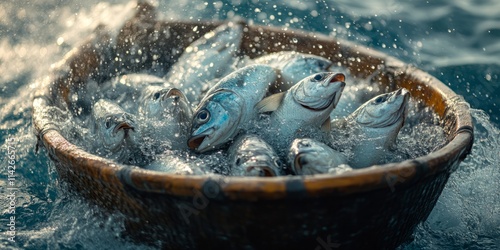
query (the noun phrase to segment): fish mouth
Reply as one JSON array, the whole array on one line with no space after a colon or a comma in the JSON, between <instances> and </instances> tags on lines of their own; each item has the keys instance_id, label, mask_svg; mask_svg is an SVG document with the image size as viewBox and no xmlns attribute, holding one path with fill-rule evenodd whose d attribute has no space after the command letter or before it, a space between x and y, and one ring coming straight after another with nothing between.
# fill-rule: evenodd
<instances>
[{"instance_id":1,"label":"fish mouth","mask_svg":"<svg viewBox=\"0 0 500 250\"><path fill-rule=\"evenodd\" d=\"M404 88L400 88L396 93L396 95L401 96L401 95L404 96L404 101L405 103L409 101L410 95L409 91Z\"/></svg>"},{"instance_id":2,"label":"fish mouth","mask_svg":"<svg viewBox=\"0 0 500 250\"><path fill-rule=\"evenodd\" d=\"M399 115L401 115L405 110L410 97L410 92L403 88L401 88L397 90L394 95L394 98L390 98L391 102L394 102L398 100L398 99L402 101L401 102L400 105L398 109L395 113ZM400 99L401 98L403 99Z\"/></svg>"},{"instance_id":3,"label":"fish mouth","mask_svg":"<svg viewBox=\"0 0 500 250\"><path fill-rule=\"evenodd\" d=\"M192 112L190 108L190 105L186 97L182 91L176 88L172 88L165 92L164 93L161 98L161 106L165 111L164 115L168 117L172 116L176 117L176 121L186 121L192 118Z\"/></svg>"},{"instance_id":4,"label":"fish mouth","mask_svg":"<svg viewBox=\"0 0 500 250\"><path fill-rule=\"evenodd\" d=\"M410 94L406 89L402 88L394 92L388 100L387 103L391 105L399 105L395 109L384 114L385 116L382 115L381 117L386 117L381 121L371 122L367 122L363 123L358 120L358 123L368 127L375 128L383 128L391 126L397 123L402 119L404 124L406 117L406 112L410 95Z\"/></svg>"},{"instance_id":5,"label":"fish mouth","mask_svg":"<svg viewBox=\"0 0 500 250\"><path fill-rule=\"evenodd\" d=\"M294 165L293 169L295 173L295 174L299 175L303 173L302 172L303 164L307 164L307 162L303 154L300 153L296 155L294 159Z\"/></svg>"},{"instance_id":6,"label":"fish mouth","mask_svg":"<svg viewBox=\"0 0 500 250\"><path fill-rule=\"evenodd\" d=\"M246 172L249 173L256 171L258 172L258 176L265 177L273 177L278 175L273 170L266 166L257 166L251 165L253 166L249 166L246 168Z\"/></svg>"},{"instance_id":7,"label":"fish mouth","mask_svg":"<svg viewBox=\"0 0 500 250\"><path fill-rule=\"evenodd\" d=\"M345 79L345 75L341 73L337 73L333 75L329 82L329 83L336 82L342 82L344 85L342 87L346 86L345 85Z\"/></svg>"},{"instance_id":8,"label":"fish mouth","mask_svg":"<svg viewBox=\"0 0 500 250\"><path fill-rule=\"evenodd\" d=\"M175 102L182 100L186 100L186 96L184 95L182 91L176 88L171 88L173 89L169 89L167 93L164 96L163 94L162 101L164 101L168 99L168 98L172 98Z\"/></svg>"},{"instance_id":9,"label":"fish mouth","mask_svg":"<svg viewBox=\"0 0 500 250\"><path fill-rule=\"evenodd\" d=\"M410 97L410 92L403 88L400 88L396 93L397 96L403 96L402 105L401 103L399 110L396 112L400 115L398 116L402 116L403 120L403 124L404 124L406 117L406 112L408 104Z\"/></svg>"},{"instance_id":10,"label":"fish mouth","mask_svg":"<svg viewBox=\"0 0 500 250\"><path fill-rule=\"evenodd\" d=\"M193 150L199 149L198 148L208 136L209 135L198 135L200 136L191 137L188 141L188 147Z\"/></svg>"},{"instance_id":11,"label":"fish mouth","mask_svg":"<svg viewBox=\"0 0 500 250\"><path fill-rule=\"evenodd\" d=\"M334 83L338 83L339 85L335 91L329 99L327 103L318 107L313 107L304 103L300 103L301 106L309 110L314 111L322 111L332 106L333 104L333 108L335 108L340 99L341 95L342 92L346 84L345 83L345 75L341 73L335 73L337 74L333 74L327 82L326 80L323 86L327 87L331 84Z\"/></svg>"},{"instance_id":12,"label":"fish mouth","mask_svg":"<svg viewBox=\"0 0 500 250\"><path fill-rule=\"evenodd\" d=\"M125 133L128 134L126 133L130 130L134 131L135 130L134 126L133 126L127 122L120 122L120 123L116 125L113 131L113 133L116 133L121 130L124 130Z\"/></svg>"},{"instance_id":13,"label":"fish mouth","mask_svg":"<svg viewBox=\"0 0 500 250\"><path fill-rule=\"evenodd\" d=\"M310 165L310 167L306 167L304 170L304 166L311 163L307 158L311 158L307 156L309 151L305 151L307 152L302 152L297 154L294 159L293 171L294 171L296 175L313 174L319 174L323 173L314 167L316 166Z\"/></svg>"},{"instance_id":14,"label":"fish mouth","mask_svg":"<svg viewBox=\"0 0 500 250\"><path fill-rule=\"evenodd\" d=\"M198 150L196 151L202 152L206 151L208 149L209 143L205 140L212 137L210 135L213 133L214 129L212 128L198 135L190 137L187 142L189 148L193 150Z\"/></svg>"}]
</instances>

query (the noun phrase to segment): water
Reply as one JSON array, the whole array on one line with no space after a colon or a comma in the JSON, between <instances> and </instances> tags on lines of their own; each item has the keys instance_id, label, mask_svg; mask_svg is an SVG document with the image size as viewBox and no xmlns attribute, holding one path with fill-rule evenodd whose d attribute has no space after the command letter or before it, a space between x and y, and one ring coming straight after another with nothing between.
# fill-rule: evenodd
<instances>
[{"instance_id":1,"label":"water","mask_svg":"<svg viewBox=\"0 0 500 250\"><path fill-rule=\"evenodd\" d=\"M431 215L414 233L415 240L404 249L500 249L500 243L500 144L499 140L500 98L495 94L500 91L498 59L500 55L500 2L491 0L473 1L393 1L329 0L325 2L288 0L267 4L262 1L227 0L212 2L186 0L174 1L163 0L159 4L159 10L165 17L175 19L219 19L243 17L259 24L271 24L316 31L354 41L388 53L429 72L447 84L471 104L476 128L473 152L451 177ZM123 219L118 216L103 217L99 209L66 192L65 184L59 182L53 166L44 151L36 155L36 142L31 125L30 99L39 79L45 75L50 66L84 38L101 22L118 25L116 21L124 18L133 5L127 1L114 0L106 2L69 0L19 1L8 0L0 2L0 141L1 147L0 198L0 248L5 249L139 249L149 249L144 245L133 243L119 237L123 229ZM16 155L16 177L10 179L17 188L15 195L15 243L8 241L7 224L12 224L10 217L8 166L9 144Z\"/></svg>"}]
</instances>

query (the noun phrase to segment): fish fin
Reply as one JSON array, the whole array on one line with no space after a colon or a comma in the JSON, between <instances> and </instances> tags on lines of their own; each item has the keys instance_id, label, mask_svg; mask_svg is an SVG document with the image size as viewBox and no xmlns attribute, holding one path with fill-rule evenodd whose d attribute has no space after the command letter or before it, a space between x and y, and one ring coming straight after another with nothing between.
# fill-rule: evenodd
<instances>
[{"instance_id":1,"label":"fish fin","mask_svg":"<svg viewBox=\"0 0 500 250\"><path fill-rule=\"evenodd\" d=\"M321 126L321 130L325 132L327 132L331 130L331 121L329 116Z\"/></svg>"},{"instance_id":2,"label":"fish fin","mask_svg":"<svg viewBox=\"0 0 500 250\"><path fill-rule=\"evenodd\" d=\"M271 112L276 110L280 105L282 101L285 96L286 92L281 92L283 93L278 93L267 97L263 99L258 103L255 106L255 107L259 113Z\"/></svg>"}]
</instances>

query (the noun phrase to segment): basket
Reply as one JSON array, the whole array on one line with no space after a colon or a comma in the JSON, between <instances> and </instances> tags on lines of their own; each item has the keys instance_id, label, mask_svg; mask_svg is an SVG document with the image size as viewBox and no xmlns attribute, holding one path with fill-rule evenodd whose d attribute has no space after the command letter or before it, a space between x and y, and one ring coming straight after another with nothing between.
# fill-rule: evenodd
<instances>
[{"instance_id":1,"label":"basket","mask_svg":"<svg viewBox=\"0 0 500 250\"><path fill-rule=\"evenodd\" d=\"M187 22L158 20L153 7L145 3L140 3L134 16L115 35L100 26L87 42L69 52L44 80L33 101L33 122L36 134L54 163L60 178L68 183L72 189L110 212L122 212L126 217L127 235L136 240L153 244L168 249L212 247L242 249L357 249L361 248L390 249L409 241L416 226L430 214L450 175L470 151L473 141L473 126L468 104L440 81L426 73L387 55L359 45L320 34L284 28L250 25L246 25L241 51L251 58L267 53L290 50L322 56L347 67L354 77L368 79L390 91L402 87L409 90L413 98L438 114L447 137L447 143L439 149L419 158L357 170L339 175L291 176L268 178L262 177L184 176L161 173L121 164L90 154L65 139L52 119L52 107L73 109L77 104L72 102L71 93L91 80L101 82L115 75L148 69L152 71L170 66L190 43L221 23L209 21Z\"/></svg>"}]
</instances>

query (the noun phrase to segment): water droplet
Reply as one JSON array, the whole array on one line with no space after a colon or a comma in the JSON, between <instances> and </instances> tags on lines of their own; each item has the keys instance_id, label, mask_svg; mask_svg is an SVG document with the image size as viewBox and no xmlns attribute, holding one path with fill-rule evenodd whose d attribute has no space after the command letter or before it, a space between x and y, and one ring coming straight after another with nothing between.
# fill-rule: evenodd
<instances>
[{"instance_id":1,"label":"water droplet","mask_svg":"<svg viewBox=\"0 0 500 250\"><path fill-rule=\"evenodd\" d=\"M63 37L59 37L57 40L57 45L59 45L59 46L63 44L64 42L64 38Z\"/></svg>"}]
</instances>

